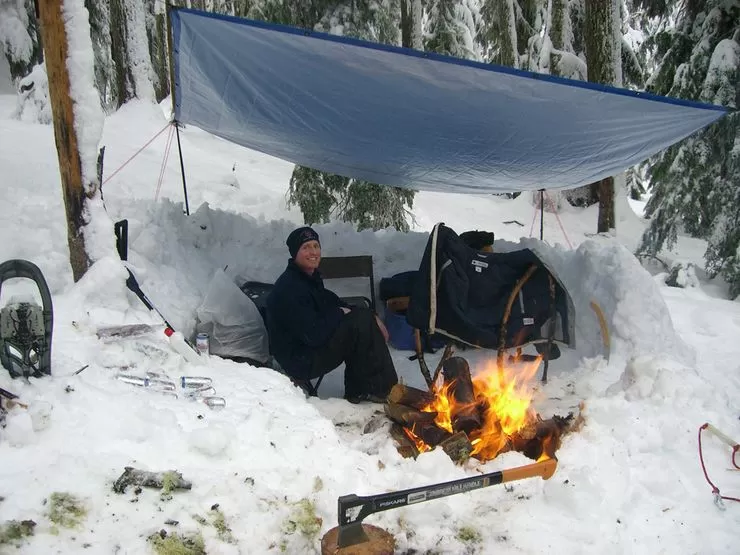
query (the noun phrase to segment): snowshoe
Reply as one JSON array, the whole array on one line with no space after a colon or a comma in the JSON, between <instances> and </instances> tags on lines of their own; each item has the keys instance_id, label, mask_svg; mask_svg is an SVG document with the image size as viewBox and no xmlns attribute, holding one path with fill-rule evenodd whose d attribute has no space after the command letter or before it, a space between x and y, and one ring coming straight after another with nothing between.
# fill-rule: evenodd
<instances>
[{"instance_id":1,"label":"snowshoe","mask_svg":"<svg viewBox=\"0 0 740 555\"><path fill-rule=\"evenodd\" d=\"M0 364L7 369L12 377L38 377L51 374L51 346L53 323L53 309L50 291L40 269L34 264L25 260L13 259L0 264L0 294L4 281L14 278L26 278L35 282L41 296L43 307L38 305L34 300L18 300L11 298L7 305L0 309Z\"/></svg>"}]
</instances>

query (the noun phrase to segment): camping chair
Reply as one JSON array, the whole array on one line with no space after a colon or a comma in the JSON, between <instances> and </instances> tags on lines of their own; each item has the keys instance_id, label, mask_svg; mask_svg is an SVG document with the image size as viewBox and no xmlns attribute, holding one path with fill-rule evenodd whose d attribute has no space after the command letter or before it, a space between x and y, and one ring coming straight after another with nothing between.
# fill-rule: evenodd
<instances>
[{"instance_id":1,"label":"camping chair","mask_svg":"<svg viewBox=\"0 0 740 555\"><path fill-rule=\"evenodd\" d=\"M549 359L557 352L554 340L575 347L575 312L569 294L553 273L533 251L526 249L504 253L482 252L469 246L454 231L440 223L436 225L429 238L412 291L406 318L415 331L417 357L423 377L431 389L445 359L450 356L455 343L481 348L496 349L499 372L503 372L504 352L514 347L520 352L524 346L532 344L544 355L545 365L542 379L546 382ZM426 364L421 340L422 334L439 334L448 337L448 343L433 378Z\"/></svg>"},{"instance_id":2,"label":"camping chair","mask_svg":"<svg viewBox=\"0 0 740 555\"><path fill-rule=\"evenodd\" d=\"M374 311L376 307L375 292L375 286L373 270L373 260L371 255L362 255L360 256L328 257L322 257L319 267L319 270L324 280L342 279L351 278L369 278L370 297L358 296L354 296L342 297L342 300L353 306L363 306Z\"/></svg>"}]
</instances>

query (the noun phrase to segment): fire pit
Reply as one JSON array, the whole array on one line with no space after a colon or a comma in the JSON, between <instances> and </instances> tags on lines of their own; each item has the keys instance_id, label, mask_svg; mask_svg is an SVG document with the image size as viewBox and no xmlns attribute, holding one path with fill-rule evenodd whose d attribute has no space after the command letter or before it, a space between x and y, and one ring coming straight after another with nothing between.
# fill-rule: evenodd
<instances>
[{"instance_id":1,"label":"fire pit","mask_svg":"<svg viewBox=\"0 0 740 555\"><path fill-rule=\"evenodd\" d=\"M491 460L500 454L512 450L521 452L534 461L554 457L562 436L571 428L575 420L572 413L565 417L554 416L544 421L531 405L532 392L527 383L536 375L540 361L516 361L510 366L501 368L495 363L472 376L468 362L464 358L456 356L445 359L441 366L441 379L435 379L432 391L426 391L399 384L392 389L387 398L386 414L394 423L390 431L397 443L399 452L406 457L413 457L439 446L457 463L473 457L483 462Z\"/></svg>"}]
</instances>

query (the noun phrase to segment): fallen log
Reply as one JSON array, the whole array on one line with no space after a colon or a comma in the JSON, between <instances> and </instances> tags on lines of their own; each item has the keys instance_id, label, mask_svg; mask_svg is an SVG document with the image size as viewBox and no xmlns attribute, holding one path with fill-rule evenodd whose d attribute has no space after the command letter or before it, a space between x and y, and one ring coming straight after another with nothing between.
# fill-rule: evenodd
<instances>
[{"instance_id":1,"label":"fallen log","mask_svg":"<svg viewBox=\"0 0 740 555\"><path fill-rule=\"evenodd\" d=\"M456 401L452 404L451 415L452 429L456 432L461 431L469 434L473 431L480 428L482 423L475 397L469 366L466 360L461 357L451 357L443 364L444 381L448 388L449 395Z\"/></svg>"},{"instance_id":2,"label":"fallen log","mask_svg":"<svg viewBox=\"0 0 740 555\"><path fill-rule=\"evenodd\" d=\"M434 422L437 412L423 412L412 407L400 404L390 402L385 405L384 409L387 416L393 421L408 427L420 422Z\"/></svg>"},{"instance_id":3,"label":"fallen log","mask_svg":"<svg viewBox=\"0 0 740 555\"><path fill-rule=\"evenodd\" d=\"M408 406L420 410L429 405L433 402L435 397L433 393L408 386L399 383L393 386L387 398L388 402Z\"/></svg>"},{"instance_id":4,"label":"fallen log","mask_svg":"<svg viewBox=\"0 0 740 555\"><path fill-rule=\"evenodd\" d=\"M141 470L130 467L125 467L124 473L116 480L113 486L113 491L120 494L124 493L127 487L131 485L154 488L171 491L175 489L182 489L189 490L193 487L191 482L183 479L182 474L176 471L168 471L154 472Z\"/></svg>"}]
</instances>

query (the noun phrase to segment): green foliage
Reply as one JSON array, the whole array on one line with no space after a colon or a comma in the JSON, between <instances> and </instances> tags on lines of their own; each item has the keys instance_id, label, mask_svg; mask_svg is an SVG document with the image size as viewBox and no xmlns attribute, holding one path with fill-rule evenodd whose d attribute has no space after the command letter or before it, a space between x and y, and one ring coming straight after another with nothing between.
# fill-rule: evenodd
<instances>
[{"instance_id":1,"label":"green foliage","mask_svg":"<svg viewBox=\"0 0 740 555\"><path fill-rule=\"evenodd\" d=\"M232 530L228 525L224 514L217 505L214 505L210 511L211 519L211 523L214 527L220 540L231 544L236 543L235 539L232 534Z\"/></svg>"},{"instance_id":2,"label":"green foliage","mask_svg":"<svg viewBox=\"0 0 740 555\"><path fill-rule=\"evenodd\" d=\"M162 478L162 488L160 494L160 500L167 501L172 499L172 492L176 489L179 482L179 477L177 473L173 471L168 471L163 473Z\"/></svg>"},{"instance_id":3,"label":"green foliage","mask_svg":"<svg viewBox=\"0 0 740 555\"><path fill-rule=\"evenodd\" d=\"M22 540L25 538L33 535L36 524L34 521L30 520L19 521L11 520L0 524L0 546L5 545L12 545L19 546Z\"/></svg>"},{"instance_id":4,"label":"green foliage","mask_svg":"<svg viewBox=\"0 0 740 555\"><path fill-rule=\"evenodd\" d=\"M464 543L471 544L478 543L482 542L482 536L478 530L470 526L463 526L458 530L456 535L457 539Z\"/></svg>"},{"instance_id":5,"label":"green foliage","mask_svg":"<svg viewBox=\"0 0 740 555\"><path fill-rule=\"evenodd\" d=\"M648 163L652 195L645 212L651 219L650 227L644 234L640 252L655 254L665 247L672 248L680 231L708 241L708 247L705 253L706 268L710 276L722 275L729 284L731 297L740 293L740 119L735 112L704 130L667 149ZM704 2L688 2L681 12L674 28L663 28L649 43L661 62L649 83L650 90L660 94L736 107L740 78L740 5L719 0L708 0ZM668 2L669 8L676 2Z\"/></svg>"},{"instance_id":6,"label":"green foliage","mask_svg":"<svg viewBox=\"0 0 740 555\"><path fill-rule=\"evenodd\" d=\"M414 190L385 186L326 173L306 167L296 166L291 177L288 194L288 205L297 205L302 210L305 224L328 223L333 218L355 223L359 230L392 227L400 231L409 231L409 224L407 218L413 205Z\"/></svg>"},{"instance_id":7,"label":"green foliage","mask_svg":"<svg viewBox=\"0 0 740 555\"><path fill-rule=\"evenodd\" d=\"M48 516L50 521L56 525L68 528L74 528L81 524L88 513L82 501L74 495L64 492L53 492L48 499Z\"/></svg>"},{"instance_id":8,"label":"green foliage","mask_svg":"<svg viewBox=\"0 0 740 555\"><path fill-rule=\"evenodd\" d=\"M192 535L180 535L176 533L166 534L165 531L153 534L147 538L157 555L206 555L205 545L202 537L200 533Z\"/></svg>"},{"instance_id":9,"label":"green foliage","mask_svg":"<svg viewBox=\"0 0 740 555\"><path fill-rule=\"evenodd\" d=\"M289 535L297 532L309 539L315 538L318 534L321 528L323 522L322 518L317 515L314 503L308 499L304 498L296 503L294 503L290 514L283 523L283 529L284 533Z\"/></svg>"}]
</instances>

